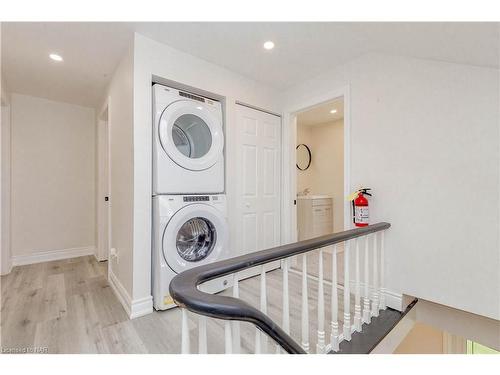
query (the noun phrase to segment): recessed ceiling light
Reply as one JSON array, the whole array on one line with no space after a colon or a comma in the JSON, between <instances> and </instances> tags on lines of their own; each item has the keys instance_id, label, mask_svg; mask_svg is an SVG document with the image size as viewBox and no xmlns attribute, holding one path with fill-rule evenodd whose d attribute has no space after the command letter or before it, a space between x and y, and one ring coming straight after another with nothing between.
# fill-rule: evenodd
<instances>
[{"instance_id":1,"label":"recessed ceiling light","mask_svg":"<svg viewBox=\"0 0 500 375\"><path fill-rule=\"evenodd\" d=\"M335 109L333 109L329 112L332 114L338 113L337 112L337 110Z\"/></svg>"},{"instance_id":2,"label":"recessed ceiling light","mask_svg":"<svg viewBox=\"0 0 500 375\"><path fill-rule=\"evenodd\" d=\"M274 48L274 42L270 41L266 41L263 45L263 46L266 50L270 50Z\"/></svg>"},{"instance_id":3,"label":"recessed ceiling light","mask_svg":"<svg viewBox=\"0 0 500 375\"><path fill-rule=\"evenodd\" d=\"M57 54L52 53L48 56L53 60L59 62L63 61L63 58L61 56Z\"/></svg>"}]
</instances>

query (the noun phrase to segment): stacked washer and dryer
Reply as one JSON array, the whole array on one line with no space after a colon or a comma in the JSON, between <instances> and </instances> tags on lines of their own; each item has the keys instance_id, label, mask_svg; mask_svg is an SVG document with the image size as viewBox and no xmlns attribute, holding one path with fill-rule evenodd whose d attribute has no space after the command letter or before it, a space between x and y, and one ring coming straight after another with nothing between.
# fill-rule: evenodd
<instances>
[{"instance_id":1,"label":"stacked washer and dryer","mask_svg":"<svg viewBox=\"0 0 500 375\"><path fill-rule=\"evenodd\" d=\"M169 294L169 284L174 276L190 268L228 258L228 230L226 218L226 201L224 193L224 139L221 102L158 84L153 84L153 233L152 276L154 307L158 310L164 310L175 306ZM203 290L214 293L227 288L228 280L221 278L202 285Z\"/></svg>"}]
</instances>

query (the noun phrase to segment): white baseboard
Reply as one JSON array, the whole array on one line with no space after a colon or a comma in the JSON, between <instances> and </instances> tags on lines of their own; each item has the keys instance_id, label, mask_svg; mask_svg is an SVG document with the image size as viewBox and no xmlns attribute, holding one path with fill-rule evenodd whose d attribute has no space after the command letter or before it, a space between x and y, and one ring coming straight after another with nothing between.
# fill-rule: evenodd
<instances>
[{"instance_id":1,"label":"white baseboard","mask_svg":"<svg viewBox=\"0 0 500 375\"><path fill-rule=\"evenodd\" d=\"M12 264L12 260L10 257L6 260L1 259L0 274L1 275L6 275L10 273L12 269L13 265Z\"/></svg>"},{"instance_id":2,"label":"white baseboard","mask_svg":"<svg viewBox=\"0 0 500 375\"><path fill-rule=\"evenodd\" d=\"M51 261L71 258L89 255L93 255L95 253L95 249L94 245L89 247L83 247L63 249L47 251L38 252L34 252L30 254L13 256L11 257L12 266L16 266L32 264Z\"/></svg>"},{"instance_id":3,"label":"white baseboard","mask_svg":"<svg viewBox=\"0 0 500 375\"><path fill-rule=\"evenodd\" d=\"M391 308L396 310L401 311L405 310L406 306L403 306L403 295L400 293L392 292L394 291L385 290L385 295L386 305Z\"/></svg>"},{"instance_id":4,"label":"white baseboard","mask_svg":"<svg viewBox=\"0 0 500 375\"><path fill-rule=\"evenodd\" d=\"M385 289L385 296L386 306L399 311L403 311L403 298L402 294ZM351 279L350 284L350 293L354 295L355 289L355 281ZM360 293L361 297L364 297L364 283L360 281ZM309 274L308 274L308 278L317 282L319 277ZM289 271L298 275L302 274L300 270L294 269L293 268ZM324 280L324 284L328 286L332 284L330 280ZM342 290L344 289L343 285L337 282L337 287ZM374 290L370 285L369 290L369 295L371 296Z\"/></svg>"},{"instance_id":5,"label":"white baseboard","mask_svg":"<svg viewBox=\"0 0 500 375\"><path fill-rule=\"evenodd\" d=\"M130 316L129 314L130 319L132 319L147 315L153 312L153 301L152 296L148 296L140 299L133 300L132 302Z\"/></svg>"},{"instance_id":6,"label":"white baseboard","mask_svg":"<svg viewBox=\"0 0 500 375\"><path fill-rule=\"evenodd\" d=\"M101 262L109 260L107 256L102 257L102 251L96 247L94 254L94 256L97 262Z\"/></svg>"},{"instance_id":7,"label":"white baseboard","mask_svg":"<svg viewBox=\"0 0 500 375\"><path fill-rule=\"evenodd\" d=\"M111 287L119 301L122 305L126 312L128 316L130 316L131 308L131 298L123 285L114 274L111 269L109 269L108 276L108 281Z\"/></svg>"},{"instance_id":8,"label":"white baseboard","mask_svg":"<svg viewBox=\"0 0 500 375\"><path fill-rule=\"evenodd\" d=\"M385 298L386 306L393 309L400 311L404 311L403 304L403 297L401 293L397 293L386 289L384 295L385 293ZM355 281L351 279L350 284L350 292L353 294L355 291ZM361 297L365 296L364 292L364 288L365 284L362 282L360 282L360 293ZM371 296L375 289L371 286L369 288L369 295ZM380 295L379 298L380 301Z\"/></svg>"},{"instance_id":9,"label":"white baseboard","mask_svg":"<svg viewBox=\"0 0 500 375\"><path fill-rule=\"evenodd\" d=\"M149 314L153 312L153 305L152 296L145 297L140 299L132 300L132 299L121 282L120 282L110 268L109 273L109 282L111 287L130 319L132 319Z\"/></svg>"}]
</instances>

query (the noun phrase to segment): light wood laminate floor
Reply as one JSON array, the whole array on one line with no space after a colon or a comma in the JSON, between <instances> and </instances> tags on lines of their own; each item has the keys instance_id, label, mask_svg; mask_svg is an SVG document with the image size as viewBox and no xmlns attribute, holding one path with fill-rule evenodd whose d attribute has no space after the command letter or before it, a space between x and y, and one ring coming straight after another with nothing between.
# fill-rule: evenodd
<instances>
[{"instance_id":1,"label":"light wood laminate floor","mask_svg":"<svg viewBox=\"0 0 500 375\"><path fill-rule=\"evenodd\" d=\"M107 262L100 263L90 256L77 258L15 267L10 274L1 277L0 345L4 351L21 350L25 348L45 348L50 353L179 353L181 345L181 313L179 309L157 312L130 321L107 281ZM268 315L278 323L282 322L282 274L280 269L267 273ZM301 295L301 278L299 274L290 272L290 319L291 335L300 343ZM210 353L224 353L224 326L222 320L208 319L208 349ZM313 353L315 349L317 326L317 282L309 280L310 347ZM240 282L240 298L259 307L259 277L254 277ZM248 323L240 323L242 353L254 352L255 327ZM197 316L189 312L191 345L192 352L197 352ZM326 339L329 339L331 288L325 284ZM269 338L267 346L269 353L276 353L275 345ZM339 317L342 318L342 290L339 290ZM325 268L329 266L331 255L325 253ZM223 294L230 295L232 290L225 290Z\"/></svg>"}]
</instances>

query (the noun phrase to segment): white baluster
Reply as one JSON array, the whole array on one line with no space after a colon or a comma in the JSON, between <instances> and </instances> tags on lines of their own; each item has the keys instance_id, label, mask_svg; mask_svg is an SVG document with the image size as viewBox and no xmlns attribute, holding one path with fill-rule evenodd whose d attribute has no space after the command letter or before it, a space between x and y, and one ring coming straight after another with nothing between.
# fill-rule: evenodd
<instances>
[{"instance_id":1,"label":"white baluster","mask_svg":"<svg viewBox=\"0 0 500 375\"><path fill-rule=\"evenodd\" d=\"M355 284L355 303L354 324L355 330L360 333L362 329L361 314L361 309L360 286L360 277L359 254L359 240L355 239Z\"/></svg>"},{"instance_id":2,"label":"white baluster","mask_svg":"<svg viewBox=\"0 0 500 375\"><path fill-rule=\"evenodd\" d=\"M319 249L318 274L318 328L317 332L318 338L316 350L317 354L325 354L325 339L324 316L324 302L323 267L323 249Z\"/></svg>"},{"instance_id":3,"label":"white baluster","mask_svg":"<svg viewBox=\"0 0 500 375\"><path fill-rule=\"evenodd\" d=\"M239 354L241 349L240 346L241 346L240 331L240 325L239 321L236 321L236 320L232 322L233 328L232 326L233 338L233 351L235 354ZM236 272L233 276L233 297L235 298L239 298L239 282L238 275Z\"/></svg>"},{"instance_id":4,"label":"white baluster","mask_svg":"<svg viewBox=\"0 0 500 375\"><path fill-rule=\"evenodd\" d=\"M309 352L309 332L308 301L307 278L307 259L306 254L303 254L302 275L302 317L301 321L302 325L302 342L301 344L304 351Z\"/></svg>"},{"instance_id":5,"label":"white baluster","mask_svg":"<svg viewBox=\"0 0 500 375\"><path fill-rule=\"evenodd\" d=\"M289 302L289 278L288 274L289 266L289 258L285 258L282 263L283 281L283 293L282 291L283 298L282 305L283 303L282 316L282 327L285 332L289 334L290 328ZM281 354L282 352L280 345L276 344L276 354Z\"/></svg>"},{"instance_id":6,"label":"white baluster","mask_svg":"<svg viewBox=\"0 0 500 375\"><path fill-rule=\"evenodd\" d=\"M339 351L339 336L338 313L338 301L337 278L337 247L336 243L333 247L332 256L332 289L331 312L331 346L333 351Z\"/></svg>"},{"instance_id":7,"label":"white baluster","mask_svg":"<svg viewBox=\"0 0 500 375\"><path fill-rule=\"evenodd\" d=\"M261 266L260 283L260 308L263 313L267 315L266 280L266 275L264 265ZM256 327L255 342L255 353L258 354L262 353L266 353L267 349L267 339L261 331Z\"/></svg>"},{"instance_id":8,"label":"white baluster","mask_svg":"<svg viewBox=\"0 0 500 375\"><path fill-rule=\"evenodd\" d=\"M261 334L259 329L257 328L256 327L255 336L255 354L260 354L262 353L261 348Z\"/></svg>"},{"instance_id":9,"label":"white baluster","mask_svg":"<svg viewBox=\"0 0 500 375\"><path fill-rule=\"evenodd\" d=\"M282 316L283 324L283 329L286 333L290 334L290 324L289 301L289 283L288 276L289 264L289 260L290 259L286 258L283 263L283 318Z\"/></svg>"},{"instance_id":10,"label":"white baluster","mask_svg":"<svg viewBox=\"0 0 500 375\"><path fill-rule=\"evenodd\" d=\"M377 235L376 232L373 236L374 240L373 251L373 289L372 310L371 315L375 317L379 317L379 305L378 282L378 262Z\"/></svg>"},{"instance_id":11,"label":"white baluster","mask_svg":"<svg viewBox=\"0 0 500 375\"><path fill-rule=\"evenodd\" d=\"M349 256L350 244L348 240L344 244L344 321L343 328L344 338L347 342L351 340L351 333L350 310L350 289L349 266Z\"/></svg>"},{"instance_id":12,"label":"white baluster","mask_svg":"<svg viewBox=\"0 0 500 375\"><path fill-rule=\"evenodd\" d=\"M380 309L385 310L387 307L385 293L386 295L385 282L384 268L385 258L385 231L381 232L380 256Z\"/></svg>"},{"instance_id":13,"label":"white baluster","mask_svg":"<svg viewBox=\"0 0 500 375\"><path fill-rule=\"evenodd\" d=\"M363 304L364 302L363 309L363 322L367 324L371 322L370 300L369 281L369 258L370 260L369 251L369 240L370 236L368 234L365 238L364 266L364 293Z\"/></svg>"},{"instance_id":14,"label":"white baluster","mask_svg":"<svg viewBox=\"0 0 500 375\"><path fill-rule=\"evenodd\" d=\"M260 308L263 314L267 314L267 297L266 278L266 274L264 265L263 264L261 268L260 287ZM261 349L263 353L267 353L267 335L263 333L260 336L262 341L262 345Z\"/></svg>"},{"instance_id":15,"label":"white baluster","mask_svg":"<svg viewBox=\"0 0 500 375\"><path fill-rule=\"evenodd\" d=\"M199 329L198 342L198 350L199 354L207 354L207 317L202 315L199 315L199 321L198 325Z\"/></svg>"},{"instance_id":16,"label":"white baluster","mask_svg":"<svg viewBox=\"0 0 500 375\"><path fill-rule=\"evenodd\" d=\"M185 308L181 308L182 317L181 330L182 328L181 349L181 353L184 354L189 354L190 352L190 342L189 331L188 320L187 311Z\"/></svg>"},{"instance_id":17,"label":"white baluster","mask_svg":"<svg viewBox=\"0 0 500 375\"><path fill-rule=\"evenodd\" d=\"M231 323L229 320L225 320L225 353L228 354L232 354L233 345L232 340Z\"/></svg>"}]
</instances>

